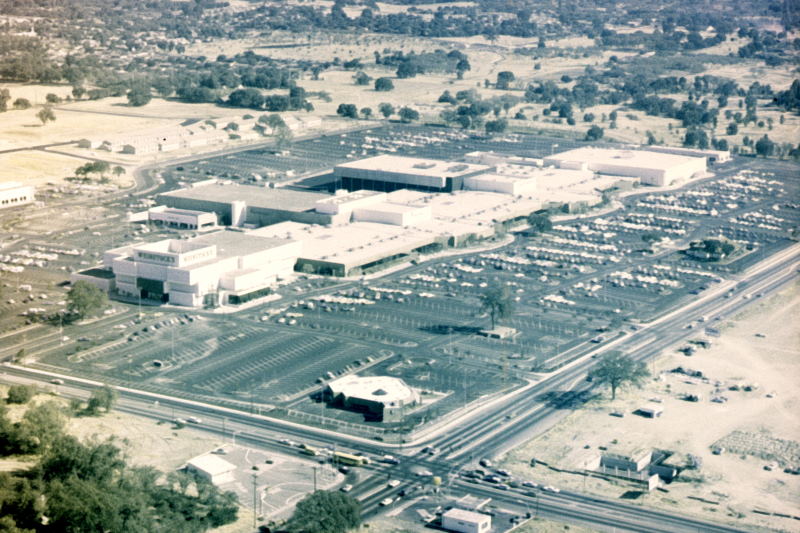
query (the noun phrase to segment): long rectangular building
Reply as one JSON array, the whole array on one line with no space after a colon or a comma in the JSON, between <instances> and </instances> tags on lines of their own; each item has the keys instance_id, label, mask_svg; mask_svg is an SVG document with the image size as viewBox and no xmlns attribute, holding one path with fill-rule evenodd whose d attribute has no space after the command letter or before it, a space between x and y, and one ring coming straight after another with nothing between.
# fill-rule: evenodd
<instances>
[{"instance_id":1,"label":"long rectangular building","mask_svg":"<svg viewBox=\"0 0 800 533\"><path fill-rule=\"evenodd\" d=\"M706 172L706 158L643 150L635 150L588 147L583 147L546 157L543 163L567 169L586 169L605 174L638 177L644 185L667 186L676 182L690 179L696 175Z\"/></svg>"},{"instance_id":2,"label":"long rectangular building","mask_svg":"<svg viewBox=\"0 0 800 533\"><path fill-rule=\"evenodd\" d=\"M491 167L485 165L390 155L381 155L335 166L334 175L343 188L351 191L365 189L389 192L400 189L410 189L429 192L450 192L464 189L464 179L489 171Z\"/></svg>"},{"instance_id":3,"label":"long rectangular building","mask_svg":"<svg viewBox=\"0 0 800 533\"><path fill-rule=\"evenodd\" d=\"M329 198L330 194L286 188L271 188L237 184L213 180L185 188L160 194L155 198L158 203L173 208L216 213L221 224L235 226L249 225L258 227L289 220L303 223L326 224L331 222L331 215L315 210L317 201Z\"/></svg>"}]
</instances>

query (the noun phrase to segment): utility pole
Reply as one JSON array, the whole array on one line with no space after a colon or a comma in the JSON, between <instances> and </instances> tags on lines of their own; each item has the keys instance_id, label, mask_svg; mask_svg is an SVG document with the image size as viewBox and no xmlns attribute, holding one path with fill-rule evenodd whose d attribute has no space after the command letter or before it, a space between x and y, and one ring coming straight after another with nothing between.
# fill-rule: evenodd
<instances>
[{"instance_id":1,"label":"utility pole","mask_svg":"<svg viewBox=\"0 0 800 533\"><path fill-rule=\"evenodd\" d=\"M315 466L312 467L313 473L313 491L316 492L317 490L317 467Z\"/></svg>"},{"instance_id":2,"label":"utility pole","mask_svg":"<svg viewBox=\"0 0 800 533\"><path fill-rule=\"evenodd\" d=\"M257 517L256 494L256 488L257 476L258 476L257 472L253 472L252 476L253 488L253 529L257 528L256 527Z\"/></svg>"}]
</instances>

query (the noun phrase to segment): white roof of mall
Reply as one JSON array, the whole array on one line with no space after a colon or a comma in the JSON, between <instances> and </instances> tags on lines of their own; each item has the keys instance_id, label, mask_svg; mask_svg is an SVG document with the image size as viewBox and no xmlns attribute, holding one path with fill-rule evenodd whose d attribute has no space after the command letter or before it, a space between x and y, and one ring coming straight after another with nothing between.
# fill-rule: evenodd
<instances>
[{"instance_id":1,"label":"white roof of mall","mask_svg":"<svg viewBox=\"0 0 800 533\"><path fill-rule=\"evenodd\" d=\"M557 154L545 158L545 161L564 161L587 162L597 164L621 166L648 169L666 170L699 158L694 157L642 150L635 150L591 147L582 147Z\"/></svg>"},{"instance_id":2,"label":"white roof of mall","mask_svg":"<svg viewBox=\"0 0 800 533\"><path fill-rule=\"evenodd\" d=\"M368 158L337 165L337 168L352 168L366 170L384 171L400 173L435 177L446 176L453 177L475 172L489 170L489 166L476 164L401 156L384 154Z\"/></svg>"},{"instance_id":3,"label":"white roof of mall","mask_svg":"<svg viewBox=\"0 0 800 533\"><path fill-rule=\"evenodd\" d=\"M399 378L384 376L369 376L363 377L355 375L349 375L329 382L328 386L335 395L342 394L349 399L353 397L378 403L402 405L416 400L417 396L415 391Z\"/></svg>"}]
</instances>

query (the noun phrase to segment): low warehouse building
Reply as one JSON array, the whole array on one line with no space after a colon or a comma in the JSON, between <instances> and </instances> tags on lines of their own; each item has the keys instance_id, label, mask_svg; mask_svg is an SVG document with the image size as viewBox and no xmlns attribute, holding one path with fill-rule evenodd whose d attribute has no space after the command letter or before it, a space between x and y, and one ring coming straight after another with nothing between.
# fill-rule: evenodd
<instances>
[{"instance_id":1,"label":"low warehouse building","mask_svg":"<svg viewBox=\"0 0 800 533\"><path fill-rule=\"evenodd\" d=\"M447 511L442 515L442 526L445 530L462 533L487 533L491 528L491 516L486 514L455 508Z\"/></svg>"},{"instance_id":2,"label":"low warehouse building","mask_svg":"<svg viewBox=\"0 0 800 533\"><path fill-rule=\"evenodd\" d=\"M186 471L197 475L215 485L219 485L228 482L233 481L233 473L236 469L236 466L215 455L206 454L194 458L188 461L185 467Z\"/></svg>"},{"instance_id":3,"label":"low warehouse building","mask_svg":"<svg viewBox=\"0 0 800 533\"><path fill-rule=\"evenodd\" d=\"M643 150L632 150L588 147L583 147L544 158L545 164L568 169L586 169L605 174L638 177L644 185L667 186L682 180L687 180L698 174L706 173L706 158Z\"/></svg>"},{"instance_id":4,"label":"low warehouse building","mask_svg":"<svg viewBox=\"0 0 800 533\"><path fill-rule=\"evenodd\" d=\"M286 188L273 188L261 187L209 180L190 187L160 194L156 199L157 203L173 208L216 213L222 225L259 227L285 221L293 221L312 224L329 224L332 220L332 215L315 210L317 201L330 198L330 194Z\"/></svg>"},{"instance_id":5,"label":"low warehouse building","mask_svg":"<svg viewBox=\"0 0 800 533\"><path fill-rule=\"evenodd\" d=\"M148 220L154 223L179 229L211 230L217 227L217 214L201 211L169 208L165 206L157 206L148 210Z\"/></svg>"},{"instance_id":6,"label":"low warehouse building","mask_svg":"<svg viewBox=\"0 0 800 533\"><path fill-rule=\"evenodd\" d=\"M420 401L419 394L400 379L386 376L378 376L360 377L356 375L350 375L329 382L322 393L327 402L364 413L366 418L384 421L395 421L402 420L405 407L417 405Z\"/></svg>"}]
</instances>

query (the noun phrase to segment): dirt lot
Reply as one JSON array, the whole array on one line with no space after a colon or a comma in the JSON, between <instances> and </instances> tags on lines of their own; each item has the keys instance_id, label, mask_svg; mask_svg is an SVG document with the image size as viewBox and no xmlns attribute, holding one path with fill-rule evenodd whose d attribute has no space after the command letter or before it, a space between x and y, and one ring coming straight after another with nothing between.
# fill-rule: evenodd
<instances>
[{"instance_id":1,"label":"dirt lot","mask_svg":"<svg viewBox=\"0 0 800 533\"><path fill-rule=\"evenodd\" d=\"M633 489L632 485L608 482L573 474L557 473L541 465L533 469L528 466L531 456L563 469L580 470L587 459L598 454L600 445L618 451L636 448L669 450L674 452L669 464L684 464L689 453L702 459L701 469L684 471L674 482L647 496L644 503L744 524L791 530L796 524L790 519L754 514L753 509L800 515L800 477L783 472L782 466L770 471L764 469L772 460L772 454L783 463L800 460L796 455L800 439L800 393L796 385L800 364L800 334L796 325L800 322L800 284L796 283L779 294L753 304L746 311L723 324L721 338L714 339L711 349L699 349L692 358L671 350L654 364L656 378L642 389L624 392L612 403L607 394L569 417L546 434L509 454L502 463L518 476L577 490L585 490L609 496L622 494ZM662 418L650 419L632 414L639 406L659 405L665 410ZM708 381L669 371L679 366L701 371ZM713 447L736 442L739 446L739 453L712 454ZM701 395L697 403L681 399L687 394ZM710 402L713 396L726 396L727 403ZM625 412L624 419L608 416L612 411ZM745 385L754 385L754 390L747 392L740 389ZM735 385L741 387L737 392L728 389ZM650 402L654 398L661 399L661 404Z\"/></svg>"}]
</instances>

